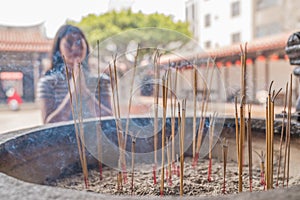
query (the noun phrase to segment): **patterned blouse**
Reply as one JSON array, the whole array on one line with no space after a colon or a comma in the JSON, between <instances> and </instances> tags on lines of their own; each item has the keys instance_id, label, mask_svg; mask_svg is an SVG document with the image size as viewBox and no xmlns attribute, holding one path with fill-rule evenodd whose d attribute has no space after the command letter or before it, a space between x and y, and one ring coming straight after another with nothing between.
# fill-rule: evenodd
<instances>
[{"instance_id":1,"label":"patterned blouse","mask_svg":"<svg viewBox=\"0 0 300 200\"><path fill-rule=\"evenodd\" d=\"M37 90L38 99L48 99L48 102L53 102L52 105L46 105L50 107L46 111L47 116L57 109L62 102L66 95L69 95L68 87L68 83L66 79L65 71L60 72L54 71L56 72L48 73L41 77L38 83ZM108 75L102 74L101 77L100 93L102 106L101 113L102 116L106 116L111 115L110 95L109 84L110 84ZM87 86L92 94L94 94L97 99L99 99L97 83L97 77L86 76L86 82ZM86 106L83 99L82 107L83 105L82 112L84 118L95 117L95 112L91 112ZM73 104L75 110L76 108L75 103L75 99L73 96ZM73 119L71 112L69 120Z\"/></svg>"}]
</instances>

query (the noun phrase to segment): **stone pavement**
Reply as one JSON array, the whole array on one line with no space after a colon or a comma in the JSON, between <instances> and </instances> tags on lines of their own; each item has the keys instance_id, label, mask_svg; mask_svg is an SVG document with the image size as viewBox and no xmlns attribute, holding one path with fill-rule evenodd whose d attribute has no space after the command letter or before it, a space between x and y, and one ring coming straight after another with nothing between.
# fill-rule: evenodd
<instances>
[{"instance_id":1,"label":"stone pavement","mask_svg":"<svg viewBox=\"0 0 300 200\"><path fill-rule=\"evenodd\" d=\"M40 110L36 104L32 103L24 103L19 111L13 111L8 108L5 104L1 104L0 107L0 134L3 133L12 131L17 130L34 127L41 125L42 125L42 120Z\"/></svg>"}]
</instances>

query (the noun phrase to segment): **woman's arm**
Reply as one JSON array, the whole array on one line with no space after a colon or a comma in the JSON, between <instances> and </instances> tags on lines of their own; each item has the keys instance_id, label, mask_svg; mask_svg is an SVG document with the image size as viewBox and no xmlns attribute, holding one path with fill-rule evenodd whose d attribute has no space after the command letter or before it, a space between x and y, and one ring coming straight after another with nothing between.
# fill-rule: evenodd
<instances>
[{"instance_id":1,"label":"woman's arm","mask_svg":"<svg viewBox=\"0 0 300 200\"><path fill-rule=\"evenodd\" d=\"M67 86L66 81L62 79L57 75L46 75L39 80L37 91L40 104L41 111L43 123L50 123L70 120L71 112L70 100Z\"/></svg>"},{"instance_id":2,"label":"woman's arm","mask_svg":"<svg viewBox=\"0 0 300 200\"><path fill-rule=\"evenodd\" d=\"M55 102L56 104L56 100L53 98L42 98L40 101L41 105L41 109L43 121L46 125L46 123L51 123L70 120L71 111L70 100L69 95L67 94L61 103L56 107Z\"/></svg>"}]
</instances>

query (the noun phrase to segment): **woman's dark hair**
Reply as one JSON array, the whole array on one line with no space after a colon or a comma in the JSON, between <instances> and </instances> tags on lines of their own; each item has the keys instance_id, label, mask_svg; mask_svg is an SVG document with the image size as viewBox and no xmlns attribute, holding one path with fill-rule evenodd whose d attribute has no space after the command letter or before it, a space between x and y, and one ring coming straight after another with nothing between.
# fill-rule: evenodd
<instances>
[{"instance_id":1,"label":"woman's dark hair","mask_svg":"<svg viewBox=\"0 0 300 200\"><path fill-rule=\"evenodd\" d=\"M70 33L76 33L80 34L85 41L87 46L87 50L85 59L82 61L83 69L85 69L85 71L89 71L88 66L88 65L89 45L85 36L83 32L78 27L71 25L64 25L60 27L55 36L54 39L51 56L51 69L46 72L46 74L50 74L54 72L60 72L64 71L64 67L65 67L64 63L63 58L60 52L60 43L63 37L64 37Z\"/></svg>"}]
</instances>

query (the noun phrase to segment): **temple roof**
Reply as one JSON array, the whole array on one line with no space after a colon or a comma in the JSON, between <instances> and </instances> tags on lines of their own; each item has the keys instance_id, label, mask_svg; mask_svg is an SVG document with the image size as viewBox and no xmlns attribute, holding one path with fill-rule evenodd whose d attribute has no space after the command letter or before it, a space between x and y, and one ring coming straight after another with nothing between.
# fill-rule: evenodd
<instances>
[{"instance_id":1,"label":"temple roof","mask_svg":"<svg viewBox=\"0 0 300 200\"><path fill-rule=\"evenodd\" d=\"M0 53L1 51L20 52L44 52L46 53L51 51L53 40L46 37L45 30L43 23L31 26L14 26L0 25Z\"/></svg>"},{"instance_id":2,"label":"temple roof","mask_svg":"<svg viewBox=\"0 0 300 200\"><path fill-rule=\"evenodd\" d=\"M295 30L291 31L285 32L279 34L273 35L266 37L253 40L247 43L247 52L249 58L255 58L261 55L266 56L276 55L282 57L286 55L285 51L285 47L287 43L288 39L291 34L295 32ZM209 58L207 57L215 58L220 61L224 62L229 61L235 61L240 59L241 49L241 45L244 50L245 44L234 44L232 45L223 47L215 49L213 49L198 53L191 53L183 58L183 57L176 55L171 54L169 55L162 56L161 63L175 62L179 62L184 65L188 63L183 61L191 61L196 58Z\"/></svg>"}]
</instances>

